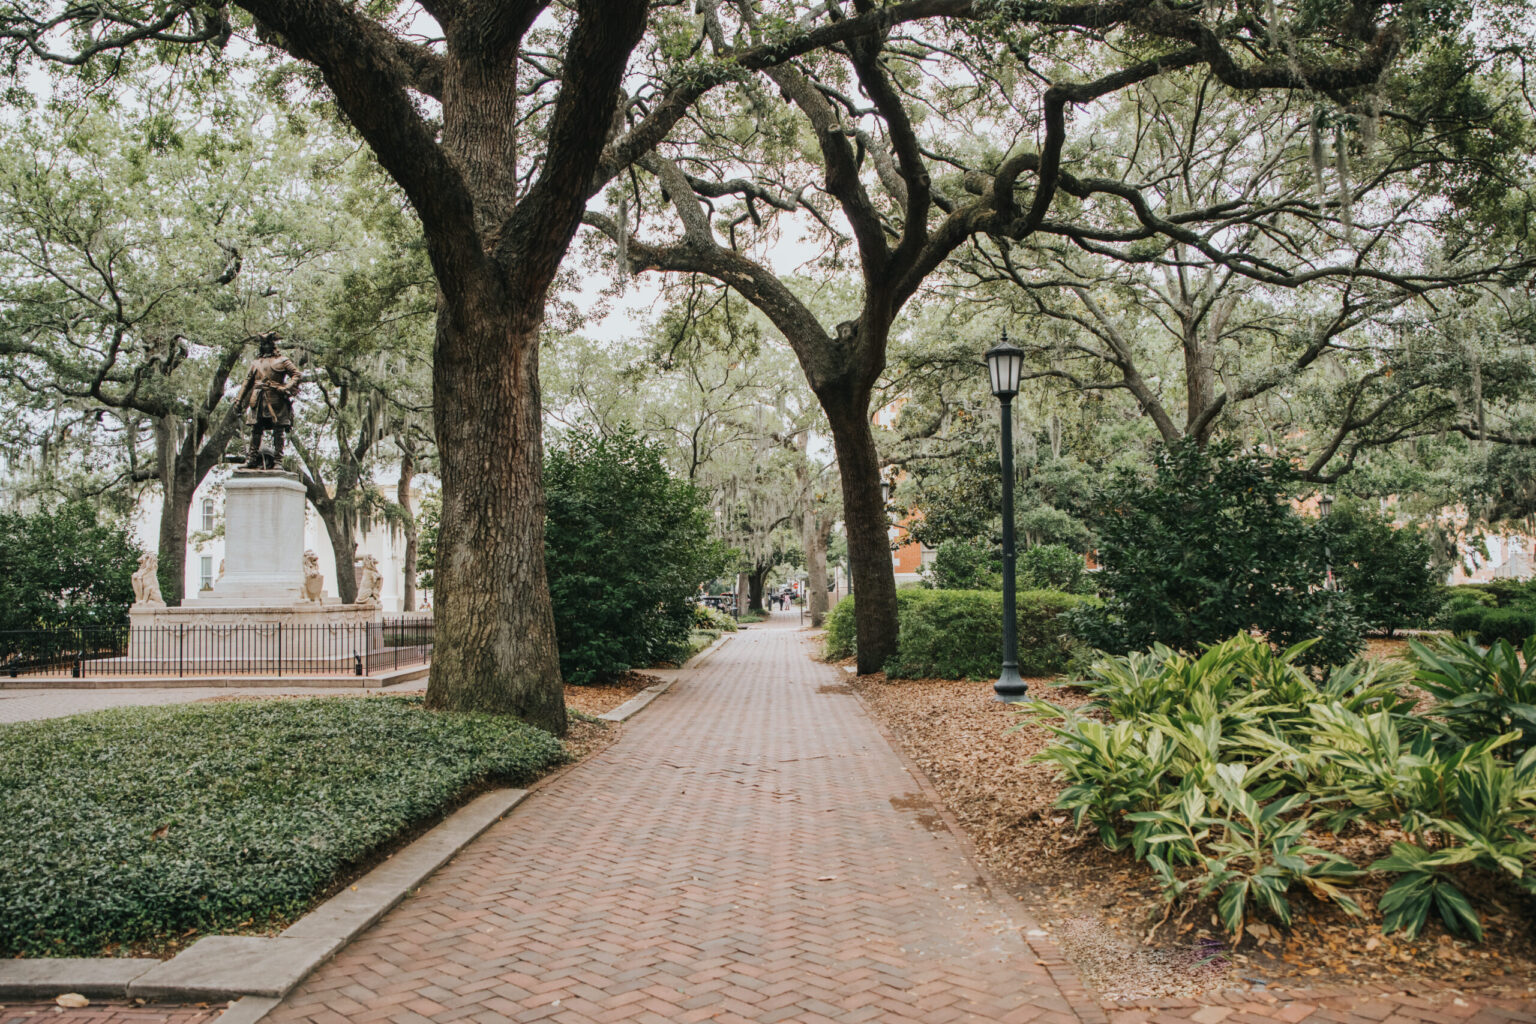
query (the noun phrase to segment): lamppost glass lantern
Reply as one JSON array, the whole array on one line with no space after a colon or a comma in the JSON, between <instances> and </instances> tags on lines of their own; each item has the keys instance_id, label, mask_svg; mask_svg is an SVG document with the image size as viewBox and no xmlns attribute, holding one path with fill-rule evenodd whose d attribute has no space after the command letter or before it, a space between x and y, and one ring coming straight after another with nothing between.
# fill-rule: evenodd
<instances>
[{"instance_id":1,"label":"lamppost glass lantern","mask_svg":"<svg viewBox=\"0 0 1536 1024\"><path fill-rule=\"evenodd\" d=\"M999 343L986 352L985 358L989 373L992 394L1006 402L1018 393L1024 358L1024 351L1008 342L1005 328Z\"/></svg>"},{"instance_id":2,"label":"lamppost glass lantern","mask_svg":"<svg viewBox=\"0 0 1536 1024\"><path fill-rule=\"evenodd\" d=\"M1024 358L1023 350L1010 344L1004 329L998 344L987 351L985 357L992 391L1001 403L1001 463L1002 485L1003 583L1002 662L1000 675L994 686L997 701L1013 703L1025 700L1028 687L1017 668L1015 552L1013 501L1014 494L1011 402L1018 393Z\"/></svg>"}]
</instances>

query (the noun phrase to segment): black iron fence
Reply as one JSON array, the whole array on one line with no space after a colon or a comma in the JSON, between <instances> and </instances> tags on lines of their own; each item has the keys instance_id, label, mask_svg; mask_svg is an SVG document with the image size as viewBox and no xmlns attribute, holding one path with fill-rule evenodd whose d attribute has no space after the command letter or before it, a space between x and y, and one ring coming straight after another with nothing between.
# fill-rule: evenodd
<instances>
[{"instance_id":1,"label":"black iron fence","mask_svg":"<svg viewBox=\"0 0 1536 1024\"><path fill-rule=\"evenodd\" d=\"M66 630L0 631L0 679L113 677L282 676L339 675L370 676L427 662L431 656L435 631L431 617L409 617L362 623L293 625L276 621L221 625L165 625L149 627L113 626Z\"/></svg>"}]
</instances>

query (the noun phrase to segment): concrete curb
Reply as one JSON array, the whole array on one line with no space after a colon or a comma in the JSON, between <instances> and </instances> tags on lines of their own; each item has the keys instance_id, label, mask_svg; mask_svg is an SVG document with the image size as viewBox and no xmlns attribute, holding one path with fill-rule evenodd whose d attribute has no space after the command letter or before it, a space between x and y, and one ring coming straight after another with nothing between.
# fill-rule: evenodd
<instances>
[{"instance_id":1,"label":"concrete curb","mask_svg":"<svg viewBox=\"0 0 1536 1024\"><path fill-rule=\"evenodd\" d=\"M277 936L206 936L170 960L116 958L0 960L0 999L50 999L67 991L94 998L135 998L161 1002L208 1002L244 996L220 1018L230 1024L253 1024L310 973L418 887L424 880L525 798L526 789L500 789L480 795L423 836L369 872L353 886L331 898Z\"/></svg>"},{"instance_id":2,"label":"concrete curb","mask_svg":"<svg viewBox=\"0 0 1536 1024\"><path fill-rule=\"evenodd\" d=\"M623 722L632 717L671 687L673 680L667 680L647 688L617 708L598 716L599 720L609 722Z\"/></svg>"},{"instance_id":3,"label":"concrete curb","mask_svg":"<svg viewBox=\"0 0 1536 1024\"><path fill-rule=\"evenodd\" d=\"M600 721L615 722L624 722L636 714L656 698L667 691L675 681L673 677L644 690L620 706L598 717ZM729 640L734 634L724 633L708 647L693 656L677 669L665 671L676 672L695 669Z\"/></svg>"}]
</instances>

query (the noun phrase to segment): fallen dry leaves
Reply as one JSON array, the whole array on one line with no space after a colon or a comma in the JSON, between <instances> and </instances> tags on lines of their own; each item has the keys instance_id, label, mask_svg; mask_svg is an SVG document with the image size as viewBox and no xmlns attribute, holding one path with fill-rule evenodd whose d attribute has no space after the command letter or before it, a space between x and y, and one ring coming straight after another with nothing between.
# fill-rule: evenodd
<instances>
[{"instance_id":1,"label":"fallen dry leaves","mask_svg":"<svg viewBox=\"0 0 1536 1024\"><path fill-rule=\"evenodd\" d=\"M1128 855L1108 852L1091 832L1078 833L1054 802L1061 788L1052 767L1027 763L1050 737L1042 728L1018 725L1017 712L992 700L990 682L928 680L891 682L879 674L849 679L858 694L930 778L990 869L1051 929L1088 984L1108 999L1136 999L1187 996L1249 980L1304 985L1427 978L1458 986L1536 992L1536 940L1516 898L1492 885L1469 892L1483 910L1488 939L1479 945L1452 938L1433 924L1415 942L1381 934L1373 906L1387 884L1383 879L1353 891L1370 916L1362 922L1300 894L1293 899L1297 920L1289 931L1260 923L1234 951L1205 907L1146 936L1163 911L1151 873ZM1385 829L1333 839L1328 843L1357 863L1367 863L1399 837ZM1085 693L1031 679L1031 693L1060 705L1081 706Z\"/></svg>"},{"instance_id":2,"label":"fallen dry leaves","mask_svg":"<svg viewBox=\"0 0 1536 1024\"><path fill-rule=\"evenodd\" d=\"M564 689L567 706L592 715L601 715L613 710L629 700L643 690L662 681L659 677L631 670L610 683L580 686L566 684Z\"/></svg>"}]
</instances>

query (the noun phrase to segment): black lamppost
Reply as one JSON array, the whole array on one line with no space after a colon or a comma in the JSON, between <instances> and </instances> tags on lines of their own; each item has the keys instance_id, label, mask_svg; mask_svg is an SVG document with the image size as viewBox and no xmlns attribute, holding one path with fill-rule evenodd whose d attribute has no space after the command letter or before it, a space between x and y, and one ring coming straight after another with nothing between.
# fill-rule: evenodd
<instances>
[{"instance_id":1,"label":"black lamppost","mask_svg":"<svg viewBox=\"0 0 1536 1024\"><path fill-rule=\"evenodd\" d=\"M1024 351L1008 343L1005 328L999 343L985 354L992 392L1001 402L1001 445L1003 548L1003 656L1000 676L994 685L996 700L1011 703L1024 701L1028 688L1018 670L1017 659L1013 491L1014 483L1011 414L1011 401L1018 392L1024 356Z\"/></svg>"},{"instance_id":2,"label":"black lamppost","mask_svg":"<svg viewBox=\"0 0 1536 1024\"><path fill-rule=\"evenodd\" d=\"M1331 590L1337 589L1331 568L1331 550L1328 539L1327 522L1335 499L1325 491L1319 498L1319 510L1324 529L1325 577L1324 590Z\"/></svg>"}]
</instances>

